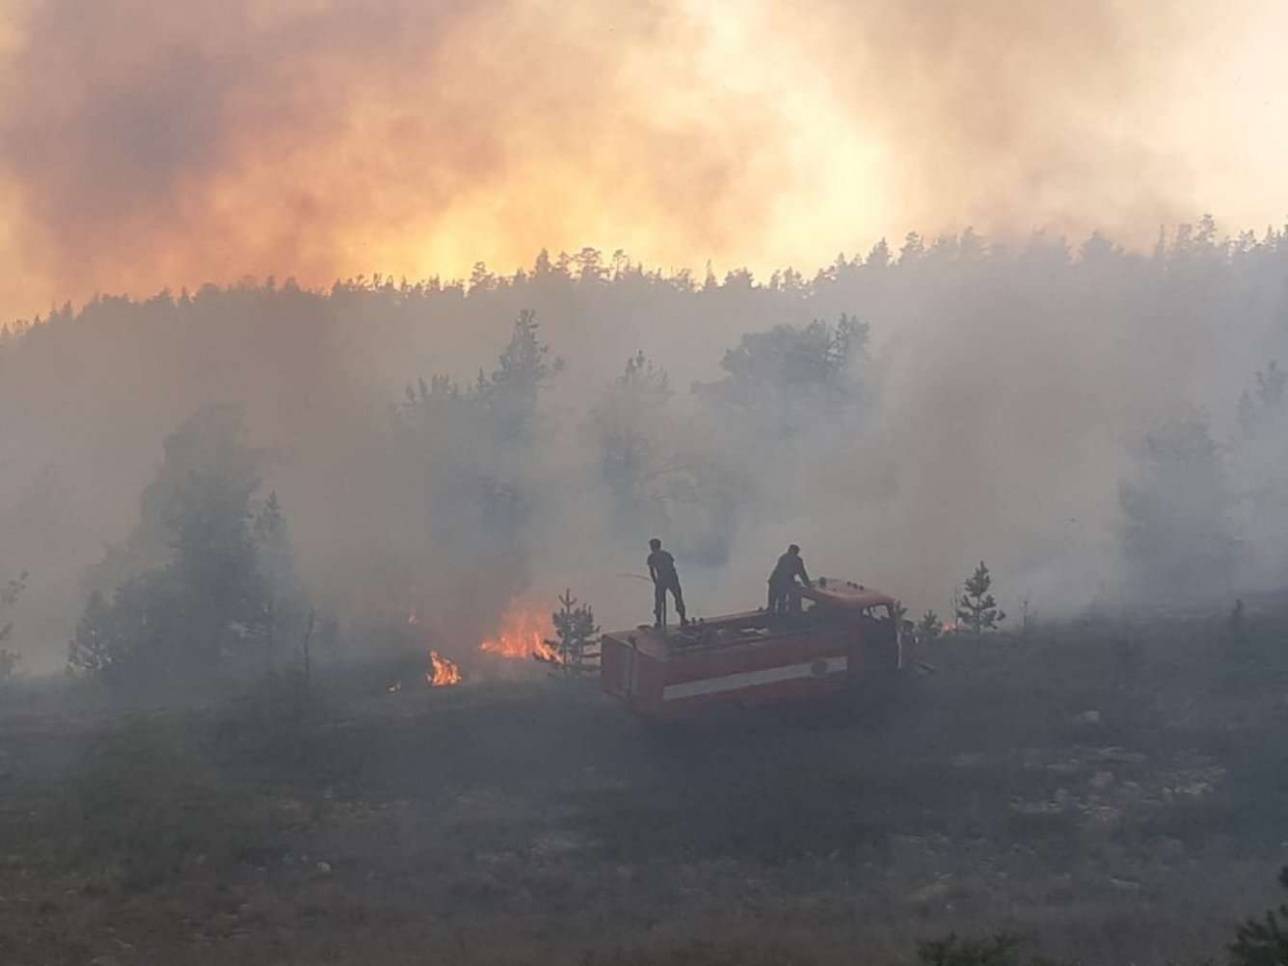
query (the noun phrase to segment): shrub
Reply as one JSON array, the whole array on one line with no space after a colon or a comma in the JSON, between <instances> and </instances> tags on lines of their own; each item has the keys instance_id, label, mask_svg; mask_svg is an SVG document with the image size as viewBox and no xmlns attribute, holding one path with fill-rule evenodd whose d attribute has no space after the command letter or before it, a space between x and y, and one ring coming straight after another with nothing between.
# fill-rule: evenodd
<instances>
[{"instance_id":1,"label":"shrub","mask_svg":"<svg viewBox=\"0 0 1288 966\"><path fill-rule=\"evenodd\" d=\"M1262 917L1245 920L1237 929L1235 942L1229 946L1229 961L1232 966L1286 966L1288 962L1288 902L1264 913ZM1280 871L1279 882L1288 889L1288 866Z\"/></svg>"},{"instance_id":2,"label":"shrub","mask_svg":"<svg viewBox=\"0 0 1288 966\"><path fill-rule=\"evenodd\" d=\"M917 949L918 961L925 966L1015 966L1018 962L1019 938L1010 934L1000 933L991 937L979 940L961 939L953 933L943 939L919 943Z\"/></svg>"},{"instance_id":3,"label":"shrub","mask_svg":"<svg viewBox=\"0 0 1288 966\"><path fill-rule=\"evenodd\" d=\"M1007 615L997 607L997 603L990 591L991 583L991 576L985 563L981 561L971 577L965 582L965 594L956 610L956 617L962 625L978 636L987 630L994 630Z\"/></svg>"},{"instance_id":4,"label":"shrub","mask_svg":"<svg viewBox=\"0 0 1288 966\"><path fill-rule=\"evenodd\" d=\"M191 729L173 721L136 717L90 746L77 772L69 782L60 815L62 828L74 830L66 839L67 859L74 865L103 867L130 889L149 889L167 882L193 863L217 868L260 856L271 849L276 822L267 798L224 782L202 753Z\"/></svg>"}]
</instances>

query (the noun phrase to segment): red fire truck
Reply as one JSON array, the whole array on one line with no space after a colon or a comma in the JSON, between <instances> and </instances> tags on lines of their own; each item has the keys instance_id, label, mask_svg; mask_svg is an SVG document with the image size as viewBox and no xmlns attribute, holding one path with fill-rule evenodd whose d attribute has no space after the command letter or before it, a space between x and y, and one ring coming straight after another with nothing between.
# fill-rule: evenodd
<instances>
[{"instance_id":1,"label":"red fire truck","mask_svg":"<svg viewBox=\"0 0 1288 966\"><path fill-rule=\"evenodd\" d=\"M801 587L802 607L797 613L772 614L762 611L735 614L660 630L644 625L632 630L605 634L601 638L601 687L643 716L662 719L685 717L719 704L752 705L816 698L844 691L877 673L899 671L903 665L896 599L852 581L822 578L811 587Z\"/></svg>"}]
</instances>

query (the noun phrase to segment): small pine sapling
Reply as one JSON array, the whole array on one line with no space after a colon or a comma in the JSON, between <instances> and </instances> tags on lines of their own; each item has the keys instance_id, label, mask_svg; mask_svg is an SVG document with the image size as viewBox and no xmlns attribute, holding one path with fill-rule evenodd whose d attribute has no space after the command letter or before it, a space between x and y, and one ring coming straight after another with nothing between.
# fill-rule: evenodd
<instances>
[{"instance_id":1,"label":"small pine sapling","mask_svg":"<svg viewBox=\"0 0 1288 966\"><path fill-rule=\"evenodd\" d=\"M944 629L942 621L934 610L928 610L919 621L916 628L916 634L918 642L927 642L935 640L942 636Z\"/></svg>"},{"instance_id":2,"label":"small pine sapling","mask_svg":"<svg viewBox=\"0 0 1288 966\"><path fill-rule=\"evenodd\" d=\"M1005 619L1005 613L998 608L996 600L990 591L991 583L991 574L982 560L971 577L966 580L964 587L965 593L957 607L956 614L958 622L978 636L985 631L997 629L998 624Z\"/></svg>"},{"instance_id":3,"label":"small pine sapling","mask_svg":"<svg viewBox=\"0 0 1288 966\"><path fill-rule=\"evenodd\" d=\"M2 685L16 675L20 658L17 653L6 648L0 647L0 685Z\"/></svg>"},{"instance_id":4,"label":"small pine sapling","mask_svg":"<svg viewBox=\"0 0 1288 966\"><path fill-rule=\"evenodd\" d=\"M1247 625L1244 603L1241 599L1236 599L1235 603L1227 618L1227 624L1229 647L1231 654L1236 657L1245 657L1246 646L1248 642Z\"/></svg>"},{"instance_id":5,"label":"small pine sapling","mask_svg":"<svg viewBox=\"0 0 1288 966\"><path fill-rule=\"evenodd\" d=\"M589 652L601 628L596 626L592 608L588 605L580 604L569 589L557 598L562 608L551 615L558 640L547 642L558 654L558 665L567 671L582 671L590 669L588 662Z\"/></svg>"},{"instance_id":6,"label":"small pine sapling","mask_svg":"<svg viewBox=\"0 0 1288 966\"><path fill-rule=\"evenodd\" d=\"M7 610L15 603L25 588L28 574L24 571L19 577L8 581L0 590L0 612ZM0 684L15 676L20 660L19 654L3 646L0 646ZM10 638L13 628L12 623L7 622L0 626L0 645Z\"/></svg>"}]
</instances>

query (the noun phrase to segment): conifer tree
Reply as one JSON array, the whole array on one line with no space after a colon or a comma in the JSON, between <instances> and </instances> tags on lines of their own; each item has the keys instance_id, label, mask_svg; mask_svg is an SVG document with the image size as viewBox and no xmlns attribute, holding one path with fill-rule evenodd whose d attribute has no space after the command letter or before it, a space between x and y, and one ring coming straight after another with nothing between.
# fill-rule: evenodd
<instances>
[{"instance_id":1,"label":"conifer tree","mask_svg":"<svg viewBox=\"0 0 1288 966\"><path fill-rule=\"evenodd\" d=\"M203 688L271 643L273 578L289 568L285 522L275 497L257 511L253 495L258 485L258 454L245 443L245 426L238 409L209 406L188 419L164 443L165 458L156 478L144 492L141 518L119 559L125 578L106 590L95 588L69 645L68 667L97 676L107 684L142 694L181 683ZM265 574L263 549L277 573ZM155 556L156 564L141 567Z\"/></svg>"},{"instance_id":2,"label":"conifer tree","mask_svg":"<svg viewBox=\"0 0 1288 966\"><path fill-rule=\"evenodd\" d=\"M557 598L562 608L551 615L558 640L549 643L557 650L561 667L573 671L586 669L587 649L593 642L600 629L595 623L593 612L589 605L580 604L569 589Z\"/></svg>"},{"instance_id":3,"label":"conifer tree","mask_svg":"<svg viewBox=\"0 0 1288 966\"><path fill-rule=\"evenodd\" d=\"M11 579L4 585L0 587L0 615L15 603L25 587L28 574L24 571L18 578ZM20 660L18 653L3 646L0 646L0 685L14 675ZM12 622L5 622L0 627L0 645L10 638L13 628Z\"/></svg>"},{"instance_id":4,"label":"conifer tree","mask_svg":"<svg viewBox=\"0 0 1288 966\"><path fill-rule=\"evenodd\" d=\"M916 629L916 634L918 641L927 642L939 638L943 632L943 625L942 621L934 610L928 610L918 623Z\"/></svg>"},{"instance_id":5,"label":"conifer tree","mask_svg":"<svg viewBox=\"0 0 1288 966\"><path fill-rule=\"evenodd\" d=\"M1005 613L997 607L997 603L990 591L991 583L991 574L982 560L971 577L966 580L964 587L965 593L958 605L956 615L959 622L978 636L988 630L995 630L1000 622L1005 619Z\"/></svg>"}]
</instances>

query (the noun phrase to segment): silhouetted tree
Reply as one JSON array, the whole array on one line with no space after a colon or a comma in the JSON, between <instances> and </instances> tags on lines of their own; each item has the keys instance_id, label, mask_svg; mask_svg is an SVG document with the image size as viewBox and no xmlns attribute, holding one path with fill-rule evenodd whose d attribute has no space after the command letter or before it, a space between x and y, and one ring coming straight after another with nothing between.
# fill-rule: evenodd
<instances>
[{"instance_id":1,"label":"silhouetted tree","mask_svg":"<svg viewBox=\"0 0 1288 966\"><path fill-rule=\"evenodd\" d=\"M1006 614L997 607L997 603L990 590L992 580L988 569L982 560L971 576L967 579L964 585L965 592L956 609L957 620L978 636L985 631L996 629L999 623L1005 619Z\"/></svg>"},{"instance_id":2,"label":"silhouetted tree","mask_svg":"<svg viewBox=\"0 0 1288 966\"><path fill-rule=\"evenodd\" d=\"M74 669L99 675L111 686L144 690L159 686L204 684L228 670L229 662L246 657L265 642L270 625L271 580L263 571L253 523L258 522L265 538L281 531L270 548L277 556L272 566L285 567L284 523L275 498L255 522L252 496L258 484L256 455L243 443L244 429L238 412L217 406L197 413L166 440L164 460L156 481L145 491L142 519L132 541L137 547L146 539L162 538L168 548L168 560L124 580L110 595L98 590L91 595L69 649L68 664Z\"/></svg>"},{"instance_id":3,"label":"silhouetted tree","mask_svg":"<svg viewBox=\"0 0 1288 966\"><path fill-rule=\"evenodd\" d=\"M13 623L5 619L8 612L16 603L26 586L28 575L24 570L18 577L9 579L0 589L0 627L0 685L14 676L21 661L18 653L9 649L5 645L12 635Z\"/></svg>"},{"instance_id":4,"label":"silhouetted tree","mask_svg":"<svg viewBox=\"0 0 1288 966\"><path fill-rule=\"evenodd\" d=\"M462 387L449 377L440 375L406 388L403 402L395 408L393 440L398 465L411 467L416 500L423 500L423 519L427 521L426 545L433 548L433 554L475 585L468 590L469 599L498 598L497 608L526 581L527 568L526 529L540 494L531 475L534 452L545 436L540 417L540 395L562 368L562 361L551 358L548 346L541 340L534 312L522 310L491 375L480 371L472 385ZM475 577L481 569L492 575L486 591L479 591ZM559 268L540 269L555 274Z\"/></svg>"},{"instance_id":5,"label":"silhouetted tree","mask_svg":"<svg viewBox=\"0 0 1288 966\"><path fill-rule=\"evenodd\" d=\"M268 647L273 651L284 636L292 636L299 628L308 608L308 603L296 572L294 549L290 537L288 526L275 489L255 512L252 533L257 556L259 572L263 577L267 594L265 622Z\"/></svg>"},{"instance_id":6,"label":"silhouetted tree","mask_svg":"<svg viewBox=\"0 0 1288 966\"><path fill-rule=\"evenodd\" d=\"M1202 597L1225 591L1230 579L1234 548L1230 515L1232 505L1219 452L1203 420L1193 417L1172 421L1148 436L1140 454L1138 479L1120 486L1120 499L1124 515L1123 548L1129 578L1136 592L1153 598Z\"/></svg>"},{"instance_id":7,"label":"silhouetted tree","mask_svg":"<svg viewBox=\"0 0 1288 966\"><path fill-rule=\"evenodd\" d=\"M937 639L943 634L943 622L934 610L928 610L917 623L916 634L918 640L924 642L932 641Z\"/></svg>"},{"instance_id":8,"label":"silhouetted tree","mask_svg":"<svg viewBox=\"0 0 1288 966\"><path fill-rule=\"evenodd\" d=\"M539 324L533 311L524 309L516 320L510 341L499 357L498 365L489 378L479 375L478 392L493 416L498 441L505 444L530 442L536 417L538 394L548 384L552 376L563 368L562 360L549 358L549 347L539 338Z\"/></svg>"},{"instance_id":9,"label":"silhouetted tree","mask_svg":"<svg viewBox=\"0 0 1288 966\"><path fill-rule=\"evenodd\" d=\"M1235 942L1229 946L1229 961L1232 966L1286 966L1288 962L1288 902L1266 912L1261 918L1245 920L1237 929ZM1288 890L1288 866L1280 871L1279 883Z\"/></svg>"},{"instance_id":10,"label":"silhouetted tree","mask_svg":"<svg viewBox=\"0 0 1288 966\"><path fill-rule=\"evenodd\" d=\"M715 404L738 411L755 434L780 439L799 434L820 418L839 415L861 402L861 383L856 367L863 355L869 327L855 318L843 315L834 327L817 320L803 327L781 325L767 331L745 334L736 347L725 352L720 364L727 376L719 382L694 385L699 396Z\"/></svg>"},{"instance_id":11,"label":"silhouetted tree","mask_svg":"<svg viewBox=\"0 0 1288 966\"><path fill-rule=\"evenodd\" d=\"M648 499L644 489L650 474L656 470L657 441L663 409L672 396L668 375L640 351L627 360L624 372L617 377L591 411L590 422L600 453L600 467L603 478L617 499L619 510L636 510Z\"/></svg>"},{"instance_id":12,"label":"silhouetted tree","mask_svg":"<svg viewBox=\"0 0 1288 966\"><path fill-rule=\"evenodd\" d=\"M201 487L213 487L209 495L221 504L242 507L240 493L248 496L258 485L261 454L247 444L244 413L239 406L222 404L203 406L164 440L162 467L141 494L139 518L124 544L109 547L103 561L91 568L88 577L89 588L109 592L128 579L168 563L173 557L182 521L188 517Z\"/></svg>"},{"instance_id":13,"label":"silhouetted tree","mask_svg":"<svg viewBox=\"0 0 1288 966\"><path fill-rule=\"evenodd\" d=\"M1265 369L1255 372L1253 389L1242 392L1238 404L1238 421L1245 436L1254 436L1269 418L1281 411L1285 390L1288 386L1288 374L1279 368L1276 360L1271 360Z\"/></svg>"},{"instance_id":14,"label":"silhouetted tree","mask_svg":"<svg viewBox=\"0 0 1288 966\"><path fill-rule=\"evenodd\" d=\"M581 604L567 589L564 594L559 596L560 609L550 616L555 629L557 640L549 643L554 647L559 657L560 666L571 671L586 670L587 649L594 644L600 629L595 623L593 611L589 605Z\"/></svg>"}]
</instances>

